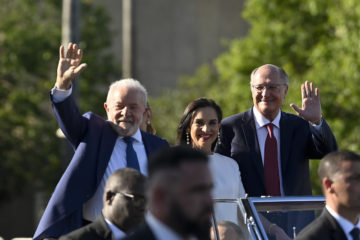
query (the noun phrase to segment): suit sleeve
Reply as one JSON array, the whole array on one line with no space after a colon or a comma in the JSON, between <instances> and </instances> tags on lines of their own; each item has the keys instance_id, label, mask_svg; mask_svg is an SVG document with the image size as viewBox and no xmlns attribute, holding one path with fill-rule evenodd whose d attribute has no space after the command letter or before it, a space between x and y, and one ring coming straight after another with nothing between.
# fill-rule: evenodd
<instances>
[{"instance_id":1,"label":"suit sleeve","mask_svg":"<svg viewBox=\"0 0 360 240\"><path fill-rule=\"evenodd\" d=\"M310 147L309 158L321 158L327 154L338 149L338 146L335 138L330 128L326 122L324 119L319 129L317 129L309 123L311 133L312 135L312 140L313 146Z\"/></svg>"},{"instance_id":2,"label":"suit sleeve","mask_svg":"<svg viewBox=\"0 0 360 240\"><path fill-rule=\"evenodd\" d=\"M74 149L75 149L82 139L87 129L88 119L80 114L79 110L72 95L71 95L64 100L65 101L55 103L50 95L52 104L54 110L55 116L61 129L66 137L69 141Z\"/></svg>"}]
</instances>

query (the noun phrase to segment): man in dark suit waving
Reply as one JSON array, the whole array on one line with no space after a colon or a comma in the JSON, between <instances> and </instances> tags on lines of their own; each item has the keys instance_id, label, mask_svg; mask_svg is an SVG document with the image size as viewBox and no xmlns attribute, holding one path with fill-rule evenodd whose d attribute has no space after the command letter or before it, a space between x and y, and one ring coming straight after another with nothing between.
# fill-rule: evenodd
<instances>
[{"instance_id":1,"label":"man in dark suit waving","mask_svg":"<svg viewBox=\"0 0 360 240\"><path fill-rule=\"evenodd\" d=\"M303 240L327 239L330 240L360 240L360 223L359 219L360 213L360 156L355 153L347 151L339 151L337 152L333 152L325 156L321 162L318 171L319 177L321 181L323 190L326 200L326 206L320 216L300 233L296 239Z\"/></svg>"},{"instance_id":2,"label":"man in dark suit waving","mask_svg":"<svg viewBox=\"0 0 360 240\"><path fill-rule=\"evenodd\" d=\"M71 83L86 67L86 63L81 63L82 53L76 44L70 43L65 56L63 45L60 49L60 58L57 71L57 78L55 86L51 91L51 98L55 114L61 129L75 150L75 154L57 186L40 221L33 239L39 239L53 237L58 237L82 226L86 223L94 221L101 211L102 207L102 195L106 180L117 169L128 167L135 168L147 176L147 157L160 148L168 147L167 141L153 135L140 131L139 127L146 112L147 93L145 88L137 81L133 79L125 79L114 82L109 89L107 98L104 104L108 119L107 121L91 112L81 115L72 95Z\"/></svg>"},{"instance_id":3,"label":"man in dark suit waving","mask_svg":"<svg viewBox=\"0 0 360 240\"><path fill-rule=\"evenodd\" d=\"M321 158L326 154L337 149L337 143L326 121L322 118L319 94L319 90L307 81L301 86L302 98L302 109L290 104L300 117L284 112L280 109L288 91L288 77L284 70L274 65L266 64L255 69L252 73L250 82L254 107L245 112L228 117L222 121L220 139L214 151L234 159L238 162L245 191L250 196L258 196L265 195L269 196L312 195L309 167L309 158Z\"/></svg>"}]
</instances>

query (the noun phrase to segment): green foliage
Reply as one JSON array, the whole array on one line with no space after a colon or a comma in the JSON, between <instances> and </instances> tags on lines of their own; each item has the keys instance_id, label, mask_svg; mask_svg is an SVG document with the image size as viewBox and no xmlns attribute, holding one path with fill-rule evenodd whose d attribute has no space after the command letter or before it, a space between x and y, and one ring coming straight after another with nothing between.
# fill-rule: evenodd
<instances>
[{"instance_id":1,"label":"green foliage","mask_svg":"<svg viewBox=\"0 0 360 240\"><path fill-rule=\"evenodd\" d=\"M53 0L42 1L16 0L0 0L0 99L2 103L0 107L0 149L1 153L0 162L0 201L19 194L23 189L33 189L34 186L48 191L53 189L62 172L60 141L55 135L57 124L51 108L49 97L49 90L54 86L58 59L58 50L61 40L61 1ZM107 87L109 83L105 80L117 73L111 54L99 54L104 49L110 45L110 32L108 28L109 19L104 11L84 1L82 5L83 16L81 20L83 30L81 34L83 40L80 44L85 46L85 60L90 64L79 84L79 93L88 96L82 100L81 106L89 107L98 105L101 107L105 98L103 93L99 94L99 89Z\"/></svg>"},{"instance_id":2,"label":"green foliage","mask_svg":"<svg viewBox=\"0 0 360 240\"><path fill-rule=\"evenodd\" d=\"M109 27L108 27L111 21L104 8L99 7L95 8L92 4L84 4L90 1L85 1L82 5L81 30L81 38L80 45L84 52L83 55L83 62L87 62L88 66L81 75L81 78L79 82L80 88L79 99L80 97L80 108L86 111L90 110L100 115L106 116L103 104L105 101L109 85L113 81L117 79L121 76L120 67L120 63L116 64L113 54L109 50L112 43L111 41L112 35L116 33L110 31Z\"/></svg>"},{"instance_id":3,"label":"green foliage","mask_svg":"<svg viewBox=\"0 0 360 240\"><path fill-rule=\"evenodd\" d=\"M301 106L300 84L307 80L312 81L320 90L323 115L331 126L341 148L359 152L360 127L358 121L360 114L357 110L360 93L360 50L357 46L360 41L360 7L355 0L291 0L287 1L247 0L243 16L251 24L251 29L246 37L232 40L228 45L228 49L216 58L212 64L203 66L193 76L182 78L177 89L169 92L158 99L153 99L151 105L155 112L154 116L167 116L165 124L161 125L160 119L155 120L155 127L158 127L158 134L172 140L176 137L176 128L170 123L179 121L182 112L190 101L198 97L205 96L214 99L221 105L226 116L248 109L252 104L249 86L250 74L254 68L266 63L271 63L283 67L290 77L290 85L288 95L283 107L284 111L293 112L288 105L292 102ZM319 161L311 161L312 182L315 194L321 194L316 171Z\"/></svg>"}]
</instances>

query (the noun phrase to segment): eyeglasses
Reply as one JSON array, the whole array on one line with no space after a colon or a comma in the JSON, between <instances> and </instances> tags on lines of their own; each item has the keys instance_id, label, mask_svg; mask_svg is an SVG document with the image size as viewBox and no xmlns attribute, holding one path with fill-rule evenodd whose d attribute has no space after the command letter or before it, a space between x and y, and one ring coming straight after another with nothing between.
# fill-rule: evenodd
<instances>
[{"instance_id":1,"label":"eyeglasses","mask_svg":"<svg viewBox=\"0 0 360 240\"><path fill-rule=\"evenodd\" d=\"M269 91L275 92L279 92L282 86L284 86L287 84L270 84L268 85L251 85L251 87L255 89L258 93L263 92L265 89Z\"/></svg>"},{"instance_id":2,"label":"eyeglasses","mask_svg":"<svg viewBox=\"0 0 360 240\"><path fill-rule=\"evenodd\" d=\"M135 206L142 207L146 204L146 200L145 197L137 195L129 194L131 193L119 192L113 192L116 194L120 194L126 198L131 200Z\"/></svg>"}]
</instances>

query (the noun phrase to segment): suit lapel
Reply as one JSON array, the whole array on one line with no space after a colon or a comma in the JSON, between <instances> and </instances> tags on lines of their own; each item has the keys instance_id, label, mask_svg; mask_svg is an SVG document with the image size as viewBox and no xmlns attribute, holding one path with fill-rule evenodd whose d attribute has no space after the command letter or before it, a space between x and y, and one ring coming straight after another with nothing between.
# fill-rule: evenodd
<instances>
[{"instance_id":1,"label":"suit lapel","mask_svg":"<svg viewBox=\"0 0 360 240\"><path fill-rule=\"evenodd\" d=\"M325 207L322 213L321 217L323 217L327 219L329 223L329 228L331 232L332 230L332 234L331 234L334 240L346 239L346 236L340 225L338 223L327 210Z\"/></svg>"},{"instance_id":2,"label":"suit lapel","mask_svg":"<svg viewBox=\"0 0 360 240\"><path fill-rule=\"evenodd\" d=\"M148 143L148 139L145 132L141 131L141 134L143 143L146 153L147 157L148 155L149 157L152 152L153 151L150 144Z\"/></svg>"},{"instance_id":3,"label":"suit lapel","mask_svg":"<svg viewBox=\"0 0 360 240\"><path fill-rule=\"evenodd\" d=\"M117 137L118 137L117 133L113 130L110 124L107 121L102 134L102 139L100 148L98 148L102 151L100 152L99 157L103 159L99 160L98 161L98 166L97 183L101 183L100 182L104 174L109 161L113 151Z\"/></svg>"},{"instance_id":4,"label":"suit lapel","mask_svg":"<svg viewBox=\"0 0 360 240\"><path fill-rule=\"evenodd\" d=\"M261 156L260 147L259 147L257 135L252 108L244 114L243 122L244 121L243 131L245 136L246 142L248 145L250 149L250 161L254 164L255 164L257 172L265 188L264 170Z\"/></svg>"},{"instance_id":5,"label":"suit lapel","mask_svg":"<svg viewBox=\"0 0 360 240\"><path fill-rule=\"evenodd\" d=\"M97 226L96 229L97 229L97 233L101 238L109 240L113 239L113 235L111 230L107 224L102 213L101 213L95 221Z\"/></svg>"}]
</instances>

